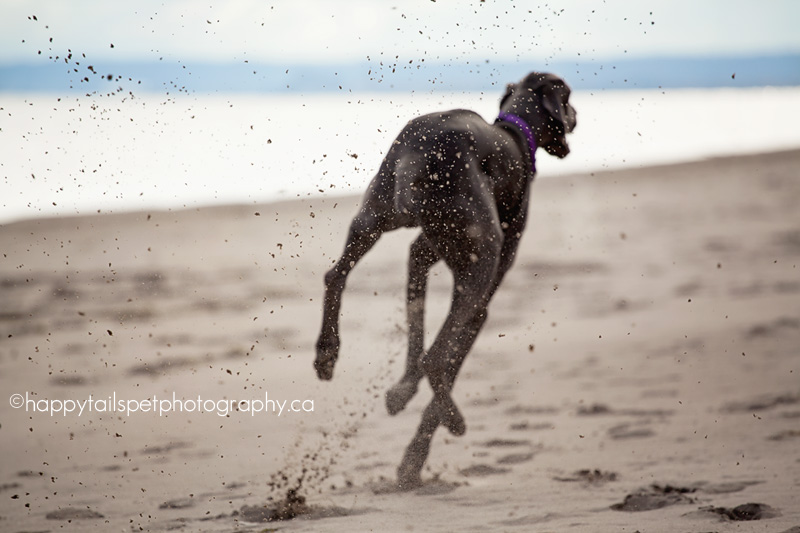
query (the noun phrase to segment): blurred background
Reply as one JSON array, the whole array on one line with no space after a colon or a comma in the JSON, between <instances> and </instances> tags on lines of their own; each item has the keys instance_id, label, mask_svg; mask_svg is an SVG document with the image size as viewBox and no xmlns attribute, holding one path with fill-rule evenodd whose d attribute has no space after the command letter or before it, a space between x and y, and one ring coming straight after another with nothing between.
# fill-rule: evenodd
<instances>
[{"instance_id":1,"label":"blurred background","mask_svg":"<svg viewBox=\"0 0 800 533\"><path fill-rule=\"evenodd\" d=\"M371 0L266 2L262 1L198 2L178 0L113 3L88 0L10 0L0 6L0 223L33 217L255 203L285 198L359 193L372 176L386 148L408 119L421 113L467 106L492 121L506 84L537 70L558 73L571 85L579 118L569 158L559 162L540 154L540 179L571 173L690 160L712 156L800 147L800 31L800 3L784 0L762 2L665 0L646 2L572 0L550 4L517 1Z\"/></svg>"}]
</instances>

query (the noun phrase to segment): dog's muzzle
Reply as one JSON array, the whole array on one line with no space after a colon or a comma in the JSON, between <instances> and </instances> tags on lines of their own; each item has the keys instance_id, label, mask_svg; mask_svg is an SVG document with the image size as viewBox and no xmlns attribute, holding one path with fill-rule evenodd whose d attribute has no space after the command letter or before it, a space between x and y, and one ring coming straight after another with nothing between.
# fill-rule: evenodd
<instances>
[{"instance_id":1,"label":"dog's muzzle","mask_svg":"<svg viewBox=\"0 0 800 533\"><path fill-rule=\"evenodd\" d=\"M555 156L559 158L564 158L570 153L570 149L566 141L562 139L563 140L555 140L543 146L545 150L548 154Z\"/></svg>"}]
</instances>

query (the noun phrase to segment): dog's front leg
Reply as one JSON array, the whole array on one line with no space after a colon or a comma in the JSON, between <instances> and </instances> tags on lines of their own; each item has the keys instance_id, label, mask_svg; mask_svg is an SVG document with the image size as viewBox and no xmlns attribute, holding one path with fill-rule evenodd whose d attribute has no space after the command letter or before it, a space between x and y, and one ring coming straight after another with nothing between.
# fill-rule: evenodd
<instances>
[{"instance_id":1,"label":"dog's front leg","mask_svg":"<svg viewBox=\"0 0 800 533\"><path fill-rule=\"evenodd\" d=\"M439 407L432 400L423 412L422 419L414 437L405 452L397 472L397 479L398 487L402 490L410 490L422 485L421 471L428 456L433 435L440 423L440 416Z\"/></svg>"},{"instance_id":2,"label":"dog's front leg","mask_svg":"<svg viewBox=\"0 0 800 533\"><path fill-rule=\"evenodd\" d=\"M477 310L474 318L468 322L459 338L452 345L463 352L460 356L455 354L444 367L426 365L426 371L434 391L434 397L424 411L416 433L406 450L398 470L398 486L403 490L409 490L421 485L421 470L429 454L431 441L437 428L440 424L448 428L452 434L461 435L467 430L462 417L450 395L457 373L485 318L485 305Z\"/></svg>"}]
</instances>

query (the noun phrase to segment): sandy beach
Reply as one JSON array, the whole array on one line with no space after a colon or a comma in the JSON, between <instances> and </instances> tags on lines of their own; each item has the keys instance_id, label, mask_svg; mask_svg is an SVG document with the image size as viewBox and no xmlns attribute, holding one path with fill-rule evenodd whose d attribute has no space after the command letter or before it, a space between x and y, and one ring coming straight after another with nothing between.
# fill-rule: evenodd
<instances>
[{"instance_id":1,"label":"sandy beach","mask_svg":"<svg viewBox=\"0 0 800 533\"><path fill-rule=\"evenodd\" d=\"M537 180L519 257L491 304L489 319L463 368L453 393L469 428L462 438L437 431L421 489L399 493L394 487L395 470L432 394L426 384L404 412L390 418L384 407L384 393L402 374L406 347L404 294L408 245L417 233L409 229L387 234L353 271L343 301L341 356L332 382L318 382L311 364L321 315L322 275L340 252L359 198L317 197L273 204L30 220L0 225L0 389L5 394L0 411L0 531L459 531L800 532L800 150ZM425 334L432 339L449 305L451 275L438 264L430 277ZM293 505L277 505L292 493Z\"/></svg>"}]
</instances>

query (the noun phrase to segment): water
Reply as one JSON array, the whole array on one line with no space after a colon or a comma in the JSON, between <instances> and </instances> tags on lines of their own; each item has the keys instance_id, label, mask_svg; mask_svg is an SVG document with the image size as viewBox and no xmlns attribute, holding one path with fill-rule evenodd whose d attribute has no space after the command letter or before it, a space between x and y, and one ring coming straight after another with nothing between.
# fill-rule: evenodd
<instances>
[{"instance_id":1,"label":"water","mask_svg":"<svg viewBox=\"0 0 800 533\"><path fill-rule=\"evenodd\" d=\"M155 209L176 209L228 203L257 203L284 198L361 193L391 142L408 119L425 112L462 107L473 109L490 121L496 116L499 94L337 94L297 96L277 95L166 96L152 94L134 97L118 94L76 98L44 94L30 95L0 94L0 223L26 218ZM759 88L749 89L662 90L575 92L572 100L578 112L578 127L569 140L573 151L566 160L556 160L538 151L538 179L551 179L563 174L687 161L707 157L800 147L800 88Z\"/></svg>"}]
</instances>

